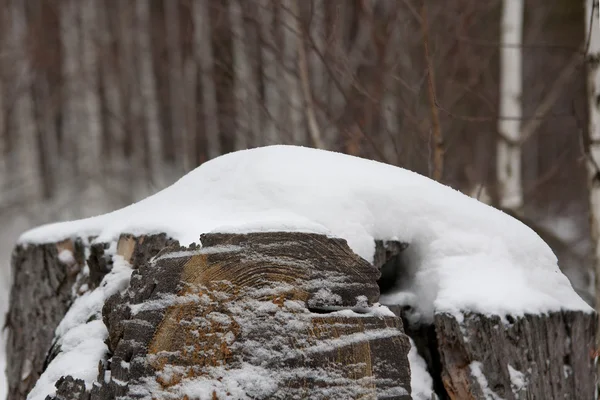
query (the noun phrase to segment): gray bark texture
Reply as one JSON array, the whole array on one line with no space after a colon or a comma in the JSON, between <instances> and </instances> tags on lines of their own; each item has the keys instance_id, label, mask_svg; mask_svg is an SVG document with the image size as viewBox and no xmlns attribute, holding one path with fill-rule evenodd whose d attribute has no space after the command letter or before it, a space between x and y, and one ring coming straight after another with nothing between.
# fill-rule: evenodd
<instances>
[{"instance_id":1,"label":"gray bark texture","mask_svg":"<svg viewBox=\"0 0 600 400\"><path fill-rule=\"evenodd\" d=\"M593 399L595 376L592 353L597 323L595 314L564 312L503 319L468 313L461 322L447 314L436 315L432 326L410 326L402 316L403 308L390 307L398 317L363 313L378 300L382 278L379 270L403 264L393 260L409 245L396 242L377 242L374 266L352 252L345 241L314 234L277 232L242 234L202 234L200 246L184 247L162 235L136 237L123 234L115 247L100 243L88 245L93 240L67 240L60 243L17 247L13 255L14 284L10 299L8 357L9 400L24 399L51 360L61 351L54 333L78 292L96 289L112 268L114 255L122 256L133 268L129 287L106 300L102 310L102 320L108 331L108 353L98 363L98 378L89 392L82 381L66 375L57 382L54 399L183 398L181 387L199 380L216 388L211 398L234 398L241 394L219 396L228 378L241 376L247 366L274 378L270 389L240 381L238 387L247 398L300 399L370 398L411 399L409 354L409 334L428 365L439 399ZM60 262L58 255L65 248L75 256ZM403 279L404 273L387 273L389 279ZM522 386L510 375L521 374Z\"/></svg>"}]
</instances>

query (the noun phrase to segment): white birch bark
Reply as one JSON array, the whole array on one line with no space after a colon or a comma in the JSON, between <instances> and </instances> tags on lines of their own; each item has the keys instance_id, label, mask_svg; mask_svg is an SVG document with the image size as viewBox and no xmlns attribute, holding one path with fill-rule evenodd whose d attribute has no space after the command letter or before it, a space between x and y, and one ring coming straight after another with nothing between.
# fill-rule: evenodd
<instances>
[{"instance_id":1,"label":"white birch bark","mask_svg":"<svg viewBox=\"0 0 600 400\"><path fill-rule=\"evenodd\" d=\"M148 162L146 174L150 182L157 182L159 187L166 185L166 180L161 173L160 162L161 158L160 141L160 131L158 117L158 109L156 87L154 83L154 74L150 33L150 25L149 2L146 0L136 0L137 39L137 57L140 85L140 92L139 94L143 117L144 134L147 141L146 156Z\"/></svg>"},{"instance_id":2,"label":"white birch bark","mask_svg":"<svg viewBox=\"0 0 600 400\"><path fill-rule=\"evenodd\" d=\"M181 51L181 44L179 30L179 5L177 0L168 0L163 3L165 7L165 16L167 43L168 47L169 66L170 106L171 124L176 144L176 153L181 156L183 170L188 171L191 167L191 162L189 154L186 150L186 145L188 138L188 133L185 126L185 105L184 100L185 92L182 79L183 71L183 63Z\"/></svg>"},{"instance_id":3,"label":"white birch bark","mask_svg":"<svg viewBox=\"0 0 600 400\"><path fill-rule=\"evenodd\" d=\"M593 0L586 0L586 38L588 33L590 38L588 50L588 91L589 117L588 134L589 138L588 161L589 197L591 236L594 252L594 267L592 271L595 276L595 285L596 307L600 302L600 182L599 178L600 154L600 108L597 100L600 95L600 27L598 16L599 9L597 3L593 4Z\"/></svg>"},{"instance_id":4,"label":"white birch bark","mask_svg":"<svg viewBox=\"0 0 600 400\"><path fill-rule=\"evenodd\" d=\"M501 38L500 93L499 117L498 126L499 137L497 145L497 176L499 187L499 198L501 207L517 211L523 206L523 200L521 170L521 148L520 144L522 108L521 100L522 92L522 47L524 5L523 0L504 0L501 25Z\"/></svg>"},{"instance_id":5,"label":"white birch bark","mask_svg":"<svg viewBox=\"0 0 600 400\"><path fill-rule=\"evenodd\" d=\"M18 0L12 0L10 4L11 9L12 49L14 53L14 72L13 77L16 87L14 103L14 128L17 133L15 143L17 154L16 163L20 180L19 184L21 188L19 195L24 201L37 200L39 196L39 178L36 172L36 130L34 122L33 104L31 94L31 67L28 59L26 37L26 23L25 4Z\"/></svg>"},{"instance_id":6,"label":"white birch bark","mask_svg":"<svg viewBox=\"0 0 600 400\"><path fill-rule=\"evenodd\" d=\"M261 38L262 78L264 89L266 115L265 122L265 144L275 144L280 142L280 130L283 126L280 84L282 80L282 75L281 66L277 59L275 50L277 49L275 38L275 32L274 3L270 0L261 0L259 13L261 32Z\"/></svg>"},{"instance_id":7,"label":"white birch bark","mask_svg":"<svg viewBox=\"0 0 600 400\"><path fill-rule=\"evenodd\" d=\"M229 4L229 15L232 28L234 85L233 93L234 97L235 107L236 130L234 134L234 149L241 150L249 147L250 125L247 104L251 100L248 85L246 84L251 78L248 59L244 46L244 28L242 11L242 7L239 0L231 0Z\"/></svg>"},{"instance_id":8,"label":"white birch bark","mask_svg":"<svg viewBox=\"0 0 600 400\"><path fill-rule=\"evenodd\" d=\"M307 136L303 118L303 104L301 90L301 85L298 67L298 50L300 41L299 16L293 0L282 0L281 17L281 27L283 31L283 61L286 91L288 100L287 102L289 109L289 139L293 144L300 145L305 145Z\"/></svg>"},{"instance_id":9,"label":"white birch bark","mask_svg":"<svg viewBox=\"0 0 600 400\"><path fill-rule=\"evenodd\" d=\"M221 154L221 150L219 130L219 124L216 88L214 80L214 63L211 28L209 15L208 0L197 0L192 3L194 23L194 48L196 59L200 67L204 127L207 147L206 151L209 159L215 158Z\"/></svg>"}]
</instances>

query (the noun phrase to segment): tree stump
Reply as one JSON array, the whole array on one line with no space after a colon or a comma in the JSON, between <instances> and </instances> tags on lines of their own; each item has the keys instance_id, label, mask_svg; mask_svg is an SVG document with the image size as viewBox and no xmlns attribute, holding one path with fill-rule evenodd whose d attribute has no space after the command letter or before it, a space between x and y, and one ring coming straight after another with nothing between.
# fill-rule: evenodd
<instances>
[{"instance_id":1,"label":"tree stump","mask_svg":"<svg viewBox=\"0 0 600 400\"><path fill-rule=\"evenodd\" d=\"M57 382L57 398L82 398L105 399L123 396L130 398L359 398L410 399L410 370L407 357L410 346L400 319L373 306L379 297L378 270L350 250L345 241L318 235L294 233L257 233L245 235L212 234L201 236L202 247L181 248L175 245L167 246L164 238L162 251L148 251L148 243L156 243L157 239L122 237L115 253L131 261L134 269L128 290L109 298L102 310L102 319L108 330L108 355L101 362L97 381L89 391L80 381L67 377ZM26 386L18 377L18 365L11 365L11 398L23 398L49 361L46 356L54 357L51 338L46 338L37 355L33 378ZM105 256L106 246L97 246L87 259L91 269L85 284L90 288L99 280L94 271L110 271L110 261ZM11 304L12 322L20 321L22 313L16 302ZM19 340L12 334L9 346ZM11 356L18 358L16 350Z\"/></svg>"},{"instance_id":2,"label":"tree stump","mask_svg":"<svg viewBox=\"0 0 600 400\"><path fill-rule=\"evenodd\" d=\"M390 269L388 261L402 252L408 244L376 242L375 267L353 253L344 241L315 234L278 232L242 234L208 234L201 237L202 246L181 247L164 235L135 237L125 234L115 243L92 243L92 238L17 247L13 255L14 286L11 295L8 350L9 399L24 399L41 377L66 351L56 328L69 310L73 310L81 297L103 290L119 262L125 262L133 270L128 284L103 301L96 316L82 324L102 324L106 331L106 352L98 361L97 379L92 385L67 374L55 378L55 399L169 398L234 399L354 398L411 399L411 372L407 355L410 335L427 363L439 399L592 399L595 391L594 336L597 328L596 315L579 312L559 312L541 315L494 317L466 312L460 319L447 314L436 314L432 326L410 326L402 318L402 307L390 307L398 317L376 303L386 280L405 276ZM388 267L381 280L379 270L385 263Z\"/></svg>"}]
</instances>

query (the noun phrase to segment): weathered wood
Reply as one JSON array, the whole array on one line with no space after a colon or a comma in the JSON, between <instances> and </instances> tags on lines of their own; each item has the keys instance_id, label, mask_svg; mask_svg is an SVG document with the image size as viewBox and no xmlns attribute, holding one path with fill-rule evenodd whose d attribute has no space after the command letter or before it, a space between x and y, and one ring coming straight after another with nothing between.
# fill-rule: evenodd
<instances>
[{"instance_id":1,"label":"weathered wood","mask_svg":"<svg viewBox=\"0 0 600 400\"><path fill-rule=\"evenodd\" d=\"M202 236L203 247L198 249L170 249L158 255L154 261L135 272L128 291L109 300L103 310L104 320L109 329L112 356L109 382L94 387L90 398L106 399L121 396L132 398L180 396L196 387L204 385L213 391L214 398L223 398L235 386L238 391L236 397L267 398L348 398L367 397L410 399L410 375L407 356L410 346L398 318L392 316L327 314L328 310L354 308L361 312L378 298L377 270L352 252L342 240L329 239L324 236L292 233L258 233L245 235L210 234Z\"/></svg>"},{"instance_id":2,"label":"weathered wood","mask_svg":"<svg viewBox=\"0 0 600 400\"><path fill-rule=\"evenodd\" d=\"M89 258L85 259L85 246L83 240L68 240L50 244L17 246L12 255L12 268L13 284L10 297L9 311L6 323L8 328L7 353L8 400L17 399L24 399L48 364L56 355L58 349L53 346L56 341L54 336L55 330L71 305L74 293L85 287L92 289L97 286L108 271L112 262L111 258L105 255L106 244L97 244L89 247ZM120 238L117 253L132 263L133 269L143 264L165 247L174 243L163 234L144 237L134 238L126 234ZM88 274L81 273L86 265L90 269ZM58 256L64 251L63 257Z\"/></svg>"},{"instance_id":3,"label":"weathered wood","mask_svg":"<svg viewBox=\"0 0 600 400\"><path fill-rule=\"evenodd\" d=\"M75 293L96 288L111 269L116 255L128 261L134 270L129 289L105 302L102 315L109 334L107 341L110 352L100 363L98 379L89 393L82 381L66 376L57 382L56 399L91 399L163 397L194 398L191 385L203 385L210 397L223 398L235 386L234 398L245 394L253 398L410 398L410 370L407 359L409 345L403 329L411 336L433 375L435 392L443 399L486 399L495 395L505 399L592 399L595 377L591 352L596 326L595 315L571 312L513 318L506 316L506 324L498 318L468 313L460 323L450 315L439 314L431 326L411 326L398 318L371 312L384 279L403 280L406 273L400 257L407 244L396 242L375 242L375 268L351 251L344 240L303 233L258 233L250 234L212 234L201 236L202 245L183 248L163 235L139 237L124 234L115 245L99 244L83 248L90 239L16 248L13 258L14 284L10 306L8 355L9 399L24 399L48 363L60 352L54 330L67 311ZM526 382L522 388L515 387L508 365ZM390 307L400 316L402 307ZM386 277L379 280L378 267Z\"/></svg>"},{"instance_id":4,"label":"weathered wood","mask_svg":"<svg viewBox=\"0 0 600 400\"><path fill-rule=\"evenodd\" d=\"M595 371L592 353L594 346L594 336L597 326L597 315L590 313L564 311L541 315L527 315L517 318L508 317L506 322L495 316L491 317L475 314L466 314L461 324L449 314L439 314L435 316L435 326L437 333L437 343L443 370L442 379L450 399L477 399L492 398L489 390L504 400L543 399L593 399L595 391ZM523 380L523 386L511 379L511 368L513 375ZM479 370L485 378L486 385L477 376Z\"/></svg>"},{"instance_id":5,"label":"weathered wood","mask_svg":"<svg viewBox=\"0 0 600 400\"><path fill-rule=\"evenodd\" d=\"M12 268L13 284L10 297L10 308L7 317L8 334L7 341L7 355L8 399L23 399L32 388L45 367L46 355L49 351L54 334L54 330L67 311L71 300L71 291L77 275L83 265L83 247L70 239L60 243L35 246L17 247L12 256ZM61 262L58 255L63 249L75 255L72 259Z\"/></svg>"}]
</instances>

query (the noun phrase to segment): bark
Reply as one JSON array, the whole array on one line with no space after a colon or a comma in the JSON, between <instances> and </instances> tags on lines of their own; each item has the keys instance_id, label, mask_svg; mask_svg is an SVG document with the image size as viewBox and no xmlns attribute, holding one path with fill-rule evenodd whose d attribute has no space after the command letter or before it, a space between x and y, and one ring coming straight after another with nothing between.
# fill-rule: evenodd
<instances>
[{"instance_id":1,"label":"bark","mask_svg":"<svg viewBox=\"0 0 600 400\"><path fill-rule=\"evenodd\" d=\"M214 390L213 398L225 397L229 375L236 383L240 394L260 398L324 398L333 394L346 398L369 397L410 399L410 371L407 356L410 345L404 332L413 337L433 376L439 398L512 399L592 398L595 389L594 336L597 326L595 313L565 312L504 318L468 313L459 319L451 315L437 314L431 326L411 326L404 318L346 313L350 309L358 313L379 300L378 269L391 280L403 279L402 263L395 260L409 244L396 242L375 242L375 267L353 253L344 241L315 234L274 232L241 234L202 234L202 247L194 245L184 249L164 235L137 237L123 234L116 244L97 243L85 248L82 241L68 240L60 243L17 247L13 260L15 283L10 302L8 355L9 399L23 399L48 364L63 352L52 333L67 311L75 293L100 287L116 256L121 257L134 268L129 287L105 301L101 316L108 333L108 353L100 361L97 381L88 392L83 381L68 375L56 381L58 399L80 399L139 398L150 394L157 399L183 393L188 384L206 384ZM274 377L269 390L243 380L244 367ZM61 257L57 254L65 249L73 253L72 259ZM391 307L398 316L405 311ZM389 276L389 266L397 267Z\"/></svg>"},{"instance_id":2,"label":"bark","mask_svg":"<svg viewBox=\"0 0 600 400\"><path fill-rule=\"evenodd\" d=\"M436 315L435 326L440 357L443 367L442 380L450 398L500 398L508 400L532 399L593 399L595 391L595 374L594 357L590 354L594 346L594 333L597 328L596 313L585 314L565 311L541 315L528 315L503 321L499 318L473 314L465 315L464 322L460 323L452 316L445 314ZM521 376L521 382L514 377Z\"/></svg>"},{"instance_id":3,"label":"bark","mask_svg":"<svg viewBox=\"0 0 600 400\"><path fill-rule=\"evenodd\" d=\"M77 274L83 266L83 248L79 242L66 241L60 243L17 248L12 257L12 268L13 284L10 297L11 306L6 321L8 327L7 350L7 375L9 384L8 391L8 399L24 399L35 384L45 367L47 355L51 347L55 329L67 311L70 303L72 290ZM75 263L65 265L58 260L58 252L65 250L73 252Z\"/></svg>"},{"instance_id":4,"label":"bark","mask_svg":"<svg viewBox=\"0 0 600 400\"><path fill-rule=\"evenodd\" d=\"M522 48L524 8L523 0L504 0L501 27L501 41L500 88L500 101L499 110L497 154L497 176L499 187L499 202L501 207L520 211L523 205L523 200L521 172L521 140L522 94Z\"/></svg>"},{"instance_id":5,"label":"bark","mask_svg":"<svg viewBox=\"0 0 600 400\"><path fill-rule=\"evenodd\" d=\"M270 373L287 371L265 395L252 385L247 386L239 374L240 393L261 398L327 397L334 393L349 398L378 396L409 400L410 376L407 355L410 346L398 317L390 316L329 314L335 310L354 309L359 311L378 300L377 269L352 252L344 240L304 233L256 233L252 234L210 234L201 236L202 247L181 248L163 235L144 237L121 236L115 253L130 262L134 270L129 288L106 301L103 310L103 320L108 329L109 361L101 359L98 383L88 393L82 381L66 375L56 383L58 398L105 399L121 396L136 398L151 390L154 397L169 396L188 381L206 382L215 388L215 396L220 397L220 380L211 377L215 372L237 374L245 364ZM72 291L97 288L112 263L107 244L99 243L84 251L90 255L85 262L90 272L84 280L74 278L83 265L84 248L74 250L76 261L70 269L72 280L62 284L64 298L54 301L63 308L50 310L56 318L48 327L25 319L23 314L42 313L47 304L27 299L29 289L18 285L11 301L11 358L25 358L21 349L35 335L39 344L28 353L36 355L36 368L27 388L20 389L10 399L23 398L44 368L62 350L52 346L52 332L66 311ZM43 245L17 249L30 258L15 260L14 269L18 281L29 285L40 274L47 276L65 270L57 261L57 245ZM20 365L11 364L11 389L21 383ZM384 260L386 251L398 250L392 245L379 248L378 259ZM30 255L41 251L48 253L44 262ZM24 328L32 329L27 338L16 335ZM174 303L156 307L165 298L174 299ZM199 295L205 300L198 302L188 300ZM41 280L38 286L45 288L48 284ZM60 246L72 246L72 242L65 242Z\"/></svg>"}]
</instances>

